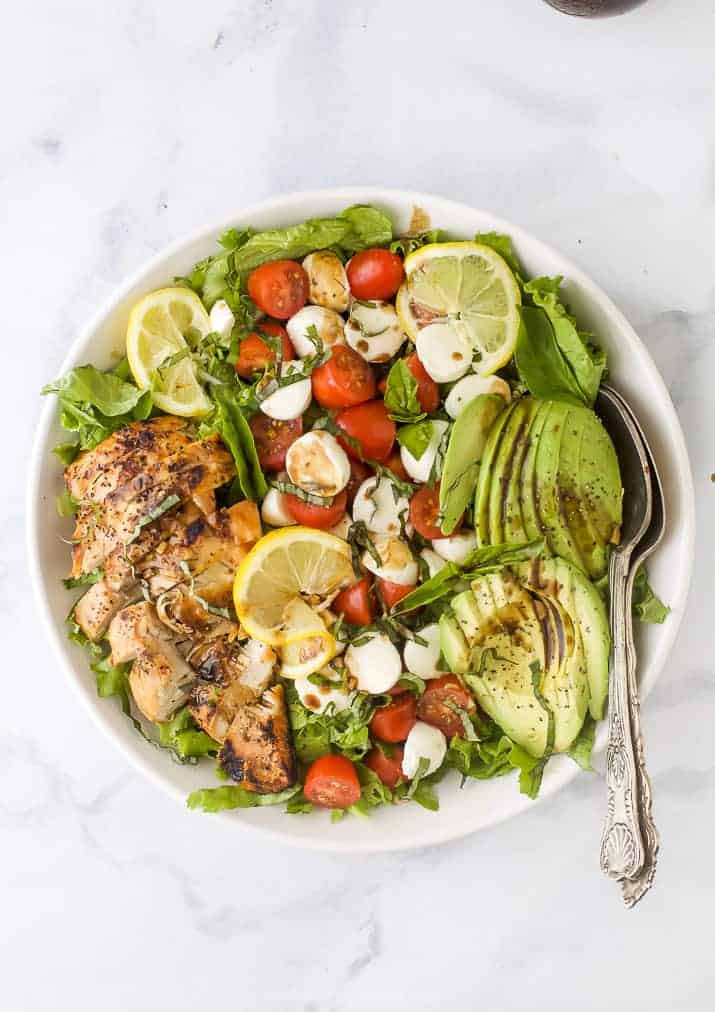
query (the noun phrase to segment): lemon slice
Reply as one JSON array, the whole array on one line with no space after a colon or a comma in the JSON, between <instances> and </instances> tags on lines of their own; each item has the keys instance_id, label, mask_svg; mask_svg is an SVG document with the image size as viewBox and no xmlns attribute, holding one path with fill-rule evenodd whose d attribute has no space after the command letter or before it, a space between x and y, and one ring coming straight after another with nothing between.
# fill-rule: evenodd
<instances>
[{"instance_id":1,"label":"lemon slice","mask_svg":"<svg viewBox=\"0 0 715 1012\"><path fill-rule=\"evenodd\" d=\"M327 532L300 526L278 529L262 537L242 561L236 573L234 585L234 602L238 618L249 635L271 645L280 646L296 632L291 627L293 614L289 607L298 597L312 608L329 602L338 591L355 580L349 546L345 541Z\"/></svg>"},{"instance_id":2,"label":"lemon slice","mask_svg":"<svg viewBox=\"0 0 715 1012\"><path fill-rule=\"evenodd\" d=\"M425 245L407 256L404 263L406 277L397 295L396 307L403 328L414 341L421 329L434 324L443 325L433 331L436 340L443 340L445 324L451 329L458 340L466 339L474 351L473 370L481 375L489 375L505 364L514 352L519 326L520 291L514 276L505 261L490 247L474 242L450 242Z\"/></svg>"},{"instance_id":3,"label":"lemon slice","mask_svg":"<svg viewBox=\"0 0 715 1012\"><path fill-rule=\"evenodd\" d=\"M282 661L281 676L292 679L305 678L325 666L335 656L336 646L334 638L327 630L324 622L320 615L300 598L296 598L284 608L284 640L281 650Z\"/></svg>"},{"instance_id":4,"label":"lemon slice","mask_svg":"<svg viewBox=\"0 0 715 1012\"><path fill-rule=\"evenodd\" d=\"M187 417L205 415L212 407L198 379L190 353L192 347L211 330L209 317L198 295L185 287L164 288L146 295L132 309L128 323L126 345L128 362L135 381L141 389L153 388L153 399L156 406L167 413Z\"/></svg>"}]
</instances>

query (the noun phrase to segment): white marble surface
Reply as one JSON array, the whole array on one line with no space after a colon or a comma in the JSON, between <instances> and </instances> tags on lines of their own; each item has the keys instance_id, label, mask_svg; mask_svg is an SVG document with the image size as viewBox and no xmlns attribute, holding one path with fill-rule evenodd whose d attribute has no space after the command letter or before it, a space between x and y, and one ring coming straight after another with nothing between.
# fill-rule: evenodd
<instances>
[{"instance_id":1,"label":"white marble surface","mask_svg":"<svg viewBox=\"0 0 715 1012\"><path fill-rule=\"evenodd\" d=\"M23 1011L227 1007L238 1010L431 1010L441 1008L632 1010L711 1009L715 976L712 948L715 674L712 648L715 472L715 289L714 274L715 12L710 0L653 0L634 14L603 23L564 18L536 0L374 2L173 0L105 4L83 0L27 0L4 11L0 156L4 346L4 480L0 529L0 625L5 663L4 719L0 725L0 963L4 1007ZM123 277L171 239L248 203L281 191L338 183L381 183L443 193L516 220L574 258L612 294L645 339L670 386L691 451L700 519L694 592L677 647L644 713L663 847L656 889L630 914L596 868L604 784L584 775L564 793L519 819L449 846L401 856L340 859L283 849L184 811L138 776L90 724L54 663L34 615L23 547L23 483L41 383L53 377L76 330Z\"/></svg>"}]
</instances>

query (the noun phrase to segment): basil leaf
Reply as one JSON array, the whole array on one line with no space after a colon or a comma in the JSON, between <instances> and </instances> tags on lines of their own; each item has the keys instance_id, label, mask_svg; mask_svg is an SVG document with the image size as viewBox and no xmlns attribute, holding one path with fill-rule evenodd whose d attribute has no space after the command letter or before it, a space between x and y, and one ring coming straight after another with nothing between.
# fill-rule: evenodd
<instances>
[{"instance_id":1,"label":"basil leaf","mask_svg":"<svg viewBox=\"0 0 715 1012\"><path fill-rule=\"evenodd\" d=\"M461 577L461 569L454 563L448 562L441 570L401 600L394 608L392 614L396 616L426 605L444 596L453 592L458 581Z\"/></svg>"},{"instance_id":2,"label":"basil leaf","mask_svg":"<svg viewBox=\"0 0 715 1012\"><path fill-rule=\"evenodd\" d=\"M512 767L520 770L519 780L520 792L533 799L537 798L540 788L544 770L549 757L533 757L517 744L512 741L509 756L509 761Z\"/></svg>"},{"instance_id":3,"label":"basil leaf","mask_svg":"<svg viewBox=\"0 0 715 1012\"><path fill-rule=\"evenodd\" d=\"M519 376L534 397L547 400L554 399L577 405L583 405L587 402L558 344L550 319L544 310L535 306L521 306L521 318L514 357Z\"/></svg>"},{"instance_id":4,"label":"basil leaf","mask_svg":"<svg viewBox=\"0 0 715 1012\"><path fill-rule=\"evenodd\" d=\"M582 728L577 737L567 751L567 754L585 771L594 771L591 760L595 738L596 722L587 714Z\"/></svg>"},{"instance_id":5,"label":"basil leaf","mask_svg":"<svg viewBox=\"0 0 715 1012\"><path fill-rule=\"evenodd\" d=\"M431 421L426 418L420 421L401 426L397 431L397 439L400 445L405 447L416 460L420 459L431 442L433 434L433 426Z\"/></svg>"},{"instance_id":6,"label":"basil leaf","mask_svg":"<svg viewBox=\"0 0 715 1012\"><path fill-rule=\"evenodd\" d=\"M393 421L404 423L414 422L425 418L425 413L421 409L417 395L418 385L414 376L404 360L398 359L391 368L387 376L384 398L384 404Z\"/></svg>"}]
</instances>

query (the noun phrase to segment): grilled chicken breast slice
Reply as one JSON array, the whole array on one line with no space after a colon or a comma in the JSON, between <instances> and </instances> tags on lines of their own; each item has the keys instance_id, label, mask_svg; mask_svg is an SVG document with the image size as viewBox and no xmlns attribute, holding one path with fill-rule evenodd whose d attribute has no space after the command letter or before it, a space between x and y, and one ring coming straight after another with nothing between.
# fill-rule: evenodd
<instances>
[{"instance_id":1,"label":"grilled chicken breast slice","mask_svg":"<svg viewBox=\"0 0 715 1012\"><path fill-rule=\"evenodd\" d=\"M282 685L274 685L267 689L257 701L240 708L229 728L220 753L220 763L229 776L249 790L259 793L277 793L293 785L296 780L296 764L284 692Z\"/></svg>"},{"instance_id":2,"label":"grilled chicken breast slice","mask_svg":"<svg viewBox=\"0 0 715 1012\"><path fill-rule=\"evenodd\" d=\"M159 618L153 604L145 601L125 607L110 622L108 637L111 649L110 662L116 664L134 661L129 676L129 684L135 703L143 715L152 722L166 722L187 700L196 675L178 649L174 634Z\"/></svg>"},{"instance_id":3,"label":"grilled chicken breast slice","mask_svg":"<svg viewBox=\"0 0 715 1012\"><path fill-rule=\"evenodd\" d=\"M173 455L159 459L151 470L138 473L130 480L116 487L99 503L89 502L80 507L77 518L72 556L72 575L76 577L96 569L115 550L130 545L140 537L144 526L153 522L151 518L163 513L193 496L202 496L230 480L234 473L233 459L216 435L203 440L189 444Z\"/></svg>"},{"instance_id":4,"label":"grilled chicken breast slice","mask_svg":"<svg viewBox=\"0 0 715 1012\"><path fill-rule=\"evenodd\" d=\"M104 636L113 617L124 607L141 595L139 587L135 585L127 590L113 590L105 580L101 580L91 586L75 605L73 612L73 618L90 641L97 642Z\"/></svg>"},{"instance_id":5,"label":"grilled chicken breast slice","mask_svg":"<svg viewBox=\"0 0 715 1012\"><path fill-rule=\"evenodd\" d=\"M191 693L189 708L197 724L216 741L222 743L240 707L256 701L272 680L277 657L269 646L251 638L243 643L223 638L201 644L190 653L189 659L199 678Z\"/></svg>"}]
</instances>

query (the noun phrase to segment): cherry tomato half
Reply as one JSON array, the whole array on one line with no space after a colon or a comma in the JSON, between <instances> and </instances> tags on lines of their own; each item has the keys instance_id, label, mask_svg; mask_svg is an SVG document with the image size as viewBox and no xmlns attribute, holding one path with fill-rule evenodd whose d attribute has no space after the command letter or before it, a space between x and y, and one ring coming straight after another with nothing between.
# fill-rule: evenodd
<instances>
[{"instance_id":1,"label":"cherry tomato half","mask_svg":"<svg viewBox=\"0 0 715 1012\"><path fill-rule=\"evenodd\" d=\"M417 716L422 720L440 729L447 738L464 734L464 728L460 716L447 705L448 700L470 713L476 711L476 702L453 674L447 674L428 681L425 691L417 702Z\"/></svg>"},{"instance_id":2,"label":"cherry tomato half","mask_svg":"<svg viewBox=\"0 0 715 1012\"><path fill-rule=\"evenodd\" d=\"M370 576L365 576L339 593L332 603L332 609L344 616L347 622L358 625L369 625L373 620L373 611L370 598L372 582Z\"/></svg>"},{"instance_id":3,"label":"cherry tomato half","mask_svg":"<svg viewBox=\"0 0 715 1012\"><path fill-rule=\"evenodd\" d=\"M391 755L387 755L379 747L375 747L368 753L363 761L379 778L387 787L394 789L401 782L406 782L406 778L402 772L403 748L397 745L391 748Z\"/></svg>"},{"instance_id":4,"label":"cherry tomato half","mask_svg":"<svg viewBox=\"0 0 715 1012\"><path fill-rule=\"evenodd\" d=\"M313 396L322 407L330 409L345 408L360 404L373 398L376 392L375 375L370 365L356 352L346 345L335 345L328 361L314 370L311 377Z\"/></svg>"},{"instance_id":5,"label":"cherry tomato half","mask_svg":"<svg viewBox=\"0 0 715 1012\"><path fill-rule=\"evenodd\" d=\"M350 460L350 478L346 488L348 499L348 507L351 508L358 489L363 482L369 477L373 475L373 471L364 463L351 457Z\"/></svg>"},{"instance_id":6,"label":"cherry tomato half","mask_svg":"<svg viewBox=\"0 0 715 1012\"><path fill-rule=\"evenodd\" d=\"M361 789L357 773L354 764L344 756L337 754L326 754L314 761L308 769L303 789L306 799L316 805L329 808L346 808L354 804L360 799Z\"/></svg>"},{"instance_id":7,"label":"cherry tomato half","mask_svg":"<svg viewBox=\"0 0 715 1012\"><path fill-rule=\"evenodd\" d=\"M353 256L347 266L347 277L351 293L355 298L367 300L387 300L395 295L404 277L403 259L386 249L375 248L362 251Z\"/></svg>"},{"instance_id":8,"label":"cherry tomato half","mask_svg":"<svg viewBox=\"0 0 715 1012\"><path fill-rule=\"evenodd\" d=\"M412 373L417 383L416 395L422 411L432 414L440 404L440 393L438 385L427 373L416 353L412 353L405 359L405 363Z\"/></svg>"},{"instance_id":9,"label":"cherry tomato half","mask_svg":"<svg viewBox=\"0 0 715 1012\"><path fill-rule=\"evenodd\" d=\"M370 723L370 731L376 738L389 743L395 743L404 742L416 721L417 706L415 696L409 691L395 698L393 702L375 711Z\"/></svg>"},{"instance_id":10,"label":"cherry tomato half","mask_svg":"<svg viewBox=\"0 0 715 1012\"><path fill-rule=\"evenodd\" d=\"M344 489L333 500L332 504L325 506L314 505L305 501L290 493L284 493L284 499L285 507L298 524L319 529L326 529L332 527L340 521L346 512L347 500L347 494Z\"/></svg>"},{"instance_id":11,"label":"cherry tomato half","mask_svg":"<svg viewBox=\"0 0 715 1012\"><path fill-rule=\"evenodd\" d=\"M270 321L264 321L257 325L257 332L252 332L242 339L239 348L239 357L235 365L236 372L244 378L249 379L256 373L264 369L275 360L274 350L259 335L264 334L281 339L283 361L288 361L295 358L295 351L286 331L280 324Z\"/></svg>"},{"instance_id":12,"label":"cherry tomato half","mask_svg":"<svg viewBox=\"0 0 715 1012\"><path fill-rule=\"evenodd\" d=\"M259 411L249 421L261 467L265 470L278 472L284 469L288 449L303 432L303 424L302 417L287 421L274 420Z\"/></svg>"},{"instance_id":13,"label":"cherry tomato half","mask_svg":"<svg viewBox=\"0 0 715 1012\"><path fill-rule=\"evenodd\" d=\"M415 589L416 584L398 584L378 577L378 586L380 594L387 610L389 611L400 601Z\"/></svg>"},{"instance_id":14,"label":"cherry tomato half","mask_svg":"<svg viewBox=\"0 0 715 1012\"><path fill-rule=\"evenodd\" d=\"M390 454L396 435L396 425L390 418L382 400L371 400L347 409L336 416L335 423L352 439L357 440L360 445L360 452L347 440L340 440L349 456L357 459L364 458L373 459L383 463Z\"/></svg>"},{"instance_id":15,"label":"cherry tomato half","mask_svg":"<svg viewBox=\"0 0 715 1012\"><path fill-rule=\"evenodd\" d=\"M409 509L409 518L418 533L428 540L437 539L444 537L439 524L439 507L440 485L438 482L434 488L424 485L411 497ZM461 525L461 517L456 529Z\"/></svg>"},{"instance_id":16,"label":"cherry tomato half","mask_svg":"<svg viewBox=\"0 0 715 1012\"><path fill-rule=\"evenodd\" d=\"M309 281L307 273L299 263L291 260L279 260L259 266L248 277L247 286L250 297L263 312L278 319L288 319L306 304L309 292Z\"/></svg>"}]
</instances>

